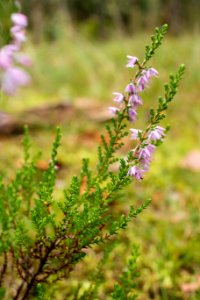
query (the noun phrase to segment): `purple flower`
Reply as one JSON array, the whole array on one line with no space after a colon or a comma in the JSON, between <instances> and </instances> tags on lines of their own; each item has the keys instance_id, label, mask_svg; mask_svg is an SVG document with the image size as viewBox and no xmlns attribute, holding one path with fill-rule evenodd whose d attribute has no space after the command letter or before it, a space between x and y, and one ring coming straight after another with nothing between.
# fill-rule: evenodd
<instances>
[{"instance_id":1,"label":"purple flower","mask_svg":"<svg viewBox=\"0 0 200 300\"><path fill-rule=\"evenodd\" d=\"M13 67L9 68L8 68L3 75L2 79L2 83L1 87L2 91L9 95L13 95L15 94L18 87L27 85L31 80L29 75L23 70L19 68Z\"/></svg>"},{"instance_id":2,"label":"purple flower","mask_svg":"<svg viewBox=\"0 0 200 300\"><path fill-rule=\"evenodd\" d=\"M125 89L125 92L128 92L130 94L134 94L136 92L136 88L132 82L128 84Z\"/></svg>"},{"instance_id":3,"label":"purple flower","mask_svg":"<svg viewBox=\"0 0 200 300\"><path fill-rule=\"evenodd\" d=\"M157 70L153 68L149 68L146 72L147 73L147 77L151 78L153 76L157 76L159 74Z\"/></svg>"},{"instance_id":4,"label":"purple flower","mask_svg":"<svg viewBox=\"0 0 200 300\"><path fill-rule=\"evenodd\" d=\"M148 83L148 79L146 75L144 74L138 79L137 84L138 91L140 91L140 92L144 90Z\"/></svg>"},{"instance_id":5,"label":"purple flower","mask_svg":"<svg viewBox=\"0 0 200 300\"><path fill-rule=\"evenodd\" d=\"M146 159L150 159L150 158L156 147L157 146L151 145L153 144L149 144L144 147L139 149L139 153L138 157L139 159L141 158Z\"/></svg>"},{"instance_id":6,"label":"purple flower","mask_svg":"<svg viewBox=\"0 0 200 300\"><path fill-rule=\"evenodd\" d=\"M135 179L139 180L143 179L143 170L142 170L137 166L132 166L129 170L127 174L127 176L131 176L137 178Z\"/></svg>"},{"instance_id":7,"label":"purple flower","mask_svg":"<svg viewBox=\"0 0 200 300\"><path fill-rule=\"evenodd\" d=\"M138 58L134 56L127 55L128 61L128 62L126 66L126 67L133 68L138 60Z\"/></svg>"},{"instance_id":8,"label":"purple flower","mask_svg":"<svg viewBox=\"0 0 200 300\"><path fill-rule=\"evenodd\" d=\"M142 159L140 160L140 164L142 168L143 171L146 172L149 170L150 160L150 159L145 158L147 159Z\"/></svg>"},{"instance_id":9,"label":"purple flower","mask_svg":"<svg viewBox=\"0 0 200 300\"><path fill-rule=\"evenodd\" d=\"M139 106L143 104L141 97L137 94L132 94L131 96L130 94L129 101L129 105L134 106L132 107L137 108Z\"/></svg>"},{"instance_id":10,"label":"purple flower","mask_svg":"<svg viewBox=\"0 0 200 300\"><path fill-rule=\"evenodd\" d=\"M27 27L28 23L27 17L24 15L20 13L14 13L11 15L11 19L14 24L23 28L26 27Z\"/></svg>"},{"instance_id":11,"label":"purple flower","mask_svg":"<svg viewBox=\"0 0 200 300\"><path fill-rule=\"evenodd\" d=\"M148 84L149 81L152 76L157 76L158 74L157 70L153 69L155 68L151 68L147 70L144 70L141 72L142 76L138 79L137 83L138 91L143 91Z\"/></svg>"},{"instance_id":12,"label":"purple flower","mask_svg":"<svg viewBox=\"0 0 200 300\"><path fill-rule=\"evenodd\" d=\"M110 107L108 108L110 112L114 115L119 111L119 109L115 107Z\"/></svg>"},{"instance_id":13,"label":"purple flower","mask_svg":"<svg viewBox=\"0 0 200 300\"><path fill-rule=\"evenodd\" d=\"M0 49L0 68L2 69L6 69L11 66L13 58L14 52L18 50L18 47L15 45L7 45Z\"/></svg>"},{"instance_id":14,"label":"purple flower","mask_svg":"<svg viewBox=\"0 0 200 300\"><path fill-rule=\"evenodd\" d=\"M113 101L115 101L121 104L123 103L124 96L123 95L123 94L117 92L113 92L113 94L115 97L114 96Z\"/></svg>"},{"instance_id":15,"label":"purple flower","mask_svg":"<svg viewBox=\"0 0 200 300\"><path fill-rule=\"evenodd\" d=\"M146 147L150 153L150 154L154 153L154 152L156 148L156 146L149 143Z\"/></svg>"},{"instance_id":16,"label":"purple flower","mask_svg":"<svg viewBox=\"0 0 200 300\"><path fill-rule=\"evenodd\" d=\"M148 133L148 136L149 140L152 140L157 141L155 140L160 140L165 134L164 135L165 128L158 126L156 126L153 130Z\"/></svg>"},{"instance_id":17,"label":"purple flower","mask_svg":"<svg viewBox=\"0 0 200 300\"><path fill-rule=\"evenodd\" d=\"M145 159L149 159L151 156L151 154L147 147L146 147L139 149L139 153L138 158L141 159L141 158L145 160Z\"/></svg>"},{"instance_id":18,"label":"purple flower","mask_svg":"<svg viewBox=\"0 0 200 300\"><path fill-rule=\"evenodd\" d=\"M12 27L10 31L14 39L14 42L18 43L16 44L18 45L22 44L21 43L26 41L26 36L25 31L20 28L22 27L17 26L13 26L15 27Z\"/></svg>"},{"instance_id":19,"label":"purple flower","mask_svg":"<svg viewBox=\"0 0 200 300\"><path fill-rule=\"evenodd\" d=\"M130 129L131 133L131 139L133 140L138 139L139 135L140 132L141 134L142 130L136 129Z\"/></svg>"},{"instance_id":20,"label":"purple flower","mask_svg":"<svg viewBox=\"0 0 200 300\"><path fill-rule=\"evenodd\" d=\"M1 69L5 69L9 67L11 65L12 61L12 56L10 52L6 50L6 47L3 47L0 51L0 67Z\"/></svg>"},{"instance_id":21,"label":"purple flower","mask_svg":"<svg viewBox=\"0 0 200 300\"><path fill-rule=\"evenodd\" d=\"M136 119L137 113L133 108L129 108L128 111L129 116L129 120L130 122L134 122Z\"/></svg>"}]
</instances>

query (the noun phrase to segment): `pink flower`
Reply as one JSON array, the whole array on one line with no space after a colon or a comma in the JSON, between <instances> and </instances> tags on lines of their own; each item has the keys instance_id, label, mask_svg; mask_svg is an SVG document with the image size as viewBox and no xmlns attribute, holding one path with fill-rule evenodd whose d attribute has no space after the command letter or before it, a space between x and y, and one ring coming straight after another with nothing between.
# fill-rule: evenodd
<instances>
[{"instance_id":1,"label":"pink flower","mask_svg":"<svg viewBox=\"0 0 200 300\"><path fill-rule=\"evenodd\" d=\"M142 76L138 79L137 83L138 91L143 91L148 84L149 81L152 76L157 76L158 74L157 70L153 69L155 68L151 68L147 70L143 70L141 73Z\"/></svg>"},{"instance_id":2,"label":"pink flower","mask_svg":"<svg viewBox=\"0 0 200 300\"><path fill-rule=\"evenodd\" d=\"M12 61L12 57L9 52L7 52L5 48L7 47L3 47L0 51L0 67L1 69L5 69L9 67L11 65Z\"/></svg>"},{"instance_id":3,"label":"pink flower","mask_svg":"<svg viewBox=\"0 0 200 300\"><path fill-rule=\"evenodd\" d=\"M129 116L129 120L130 122L134 122L135 121L137 116L137 112L132 108L129 108L128 111Z\"/></svg>"},{"instance_id":4,"label":"pink flower","mask_svg":"<svg viewBox=\"0 0 200 300\"><path fill-rule=\"evenodd\" d=\"M18 26L15 26L10 29L12 30L10 30L13 37L16 43L19 45L23 42L25 42L27 38L26 39L26 34L24 30L20 29L22 28Z\"/></svg>"},{"instance_id":5,"label":"pink flower","mask_svg":"<svg viewBox=\"0 0 200 300\"><path fill-rule=\"evenodd\" d=\"M144 73L139 79L138 78L137 85L138 91L140 91L140 92L144 90L148 83L148 79Z\"/></svg>"},{"instance_id":6,"label":"pink flower","mask_svg":"<svg viewBox=\"0 0 200 300\"><path fill-rule=\"evenodd\" d=\"M165 128L159 127L161 126L156 126L153 130L148 133L148 136L149 140L155 140L153 141L160 140L165 134L164 135Z\"/></svg>"},{"instance_id":7,"label":"pink flower","mask_svg":"<svg viewBox=\"0 0 200 300\"><path fill-rule=\"evenodd\" d=\"M130 129L131 133L131 139L133 140L138 139L139 135L140 132L141 134L142 130L136 129Z\"/></svg>"},{"instance_id":8,"label":"pink flower","mask_svg":"<svg viewBox=\"0 0 200 300\"><path fill-rule=\"evenodd\" d=\"M157 76L159 74L157 70L153 68L149 68L146 72L147 72L147 76L150 78L153 76Z\"/></svg>"},{"instance_id":9,"label":"pink flower","mask_svg":"<svg viewBox=\"0 0 200 300\"><path fill-rule=\"evenodd\" d=\"M145 159L149 159L151 156L151 154L147 147L143 147L145 148L141 148L139 151L139 155L138 158L141 159L139 158Z\"/></svg>"},{"instance_id":10,"label":"pink flower","mask_svg":"<svg viewBox=\"0 0 200 300\"><path fill-rule=\"evenodd\" d=\"M146 146L151 154L154 153L154 152L156 148L156 146L149 143L147 146Z\"/></svg>"},{"instance_id":11,"label":"pink flower","mask_svg":"<svg viewBox=\"0 0 200 300\"><path fill-rule=\"evenodd\" d=\"M19 68L13 67L12 68L8 68L3 75L2 81L2 85L1 87L2 91L9 95L13 95L15 94L18 87L27 85L31 80L29 75L23 70Z\"/></svg>"},{"instance_id":12,"label":"pink flower","mask_svg":"<svg viewBox=\"0 0 200 300\"><path fill-rule=\"evenodd\" d=\"M141 97L137 94L132 94L131 96L130 94L129 101L129 105L134 106L132 107L137 108L139 106L143 104Z\"/></svg>"},{"instance_id":13,"label":"pink flower","mask_svg":"<svg viewBox=\"0 0 200 300\"><path fill-rule=\"evenodd\" d=\"M149 170L150 160L151 159L142 159L140 160L140 164L141 166L143 171L146 172Z\"/></svg>"},{"instance_id":14,"label":"pink flower","mask_svg":"<svg viewBox=\"0 0 200 300\"><path fill-rule=\"evenodd\" d=\"M114 115L119 111L119 109L115 107L110 107L108 108L110 112Z\"/></svg>"},{"instance_id":15,"label":"pink flower","mask_svg":"<svg viewBox=\"0 0 200 300\"><path fill-rule=\"evenodd\" d=\"M127 174L127 176L131 176L137 178L135 179L139 180L143 179L143 170L142 170L137 166L132 166L129 170Z\"/></svg>"},{"instance_id":16,"label":"pink flower","mask_svg":"<svg viewBox=\"0 0 200 300\"><path fill-rule=\"evenodd\" d=\"M26 16L20 13L14 13L11 15L11 19L15 26L16 25L22 27L22 28L27 27L28 23L28 20Z\"/></svg>"},{"instance_id":17,"label":"pink flower","mask_svg":"<svg viewBox=\"0 0 200 300\"><path fill-rule=\"evenodd\" d=\"M123 94L117 92L113 92L113 94L115 97L114 96L113 101L115 101L121 104L123 103L124 96L123 95Z\"/></svg>"},{"instance_id":18,"label":"pink flower","mask_svg":"<svg viewBox=\"0 0 200 300\"><path fill-rule=\"evenodd\" d=\"M153 144L149 144L144 147L139 149L139 153L138 158L141 159L141 158L145 160L147 160L145 159L149 160L156 147L157 146L151 145Z\"/></svg>"},{"instance_id":19,"label":"pink flower","mask_svg":"<svg viewBox=\"0 0 200 300\"><path fill-rule=\"evenodd\" d=\"M138 60L138 58L134 56L127 55L128 61L127 65L126 66L126 67L131 68L133 68Z\"/></svg>"},{"instance_id":20,"label":"pink flower","mask_svg":"<svg viewBox=\"0 0 200 300\"><path fill-rule=\"evenodd\" d=\"M125 89L125 92L129 92L127 93L132 94L136 92L136 88L132 82L128 84Z\"/></svg>"},{"instance_id":21,"label":"pink flower","mask_svg":"<svg viewBox=\"0 0 200 300\"><path fill-rule=\"evenodd\" d=\"M13 58L14 52L18 50L18 47L14 45L7 45L0 49L0 67L1 69L5 69L11 66Z\"/></svg>"}]
</instances>

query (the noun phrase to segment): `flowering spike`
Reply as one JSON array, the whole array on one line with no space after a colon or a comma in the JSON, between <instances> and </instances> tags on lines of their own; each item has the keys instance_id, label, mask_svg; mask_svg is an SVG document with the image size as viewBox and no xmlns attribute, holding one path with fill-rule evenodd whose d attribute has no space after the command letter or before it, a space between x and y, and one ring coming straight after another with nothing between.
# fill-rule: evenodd
<instances>
[{"instance_id":1,"label":"flowering spike","mask_svg":"<svg viewBox=\"0 0 200 300\"><path fill-rule=\"evenodd\" d=\"M0 88L5 94L10 95L14 95L19 87L27 85L31 80L30 76L21 68L17 65L31 66L31 62L29 58L25 55L20 52L22 43L26 41L25 28L28 24L28 21L26 16L20 13L15 13L11 15L11 19L14 25L10 30L13 40L11 44L5 46L0 49L0 63L1 79Z\"/></svg>"}]
</instances>

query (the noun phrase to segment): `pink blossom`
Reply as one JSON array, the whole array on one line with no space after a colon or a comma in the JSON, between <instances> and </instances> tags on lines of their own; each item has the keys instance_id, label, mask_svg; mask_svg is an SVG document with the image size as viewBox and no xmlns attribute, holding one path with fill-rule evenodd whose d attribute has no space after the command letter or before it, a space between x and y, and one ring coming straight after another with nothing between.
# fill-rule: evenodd
<instances>
[{"instance_id":1,"label":"pink blossom","mask_svg":"<svg viewBox=\"0 0 200 300\"><path fill-rule=\"evenodd\" d=\"M127 65L126 66L126 67L131 68L133 68L138 60L138 58L134 56L127 55L128 61Z\"/></svg>"},{"instance_id":2,"label":"pink blossom","mask_svg":"<svg viewBox=\"0 0 200 300\"><path fill-rule=\"evenodd\" d=\"M20 28L22 27L16 26L15 26L10 29L12 30L10 30L15 42L19 45L21 44L21 43L26 41L26 35L25 31Z\"/></svg>"},{"instance_id":3,"label":"pink blossom","mask_svg":"<svg viewBox=\"0 0 200 300\"><path fill-rule=\"evenodd\" d=\"M147 150L149 151L151 155L153 154L156 148L156 146L150 143L149 142L146 146Z\"/></svg>"},{"instance_id":4,"label":"pink blossom","mask_svg":"<svg viewBox=\"0 0 200 300\"><path fill-rule=\"evenodd\" d=\"M1 87L2 91L9 95L13 95L15 94L18 87L27 85L31 80L29 75L23 70L21 68L11 67L13 68L8 68L3 75L2 80L2 85Z\"/></svg>"},{"instance_id":5,"label":"pink blossom","mask_svg":"<svg viewBox=\"0 0 200 300\"><path fill-rule=\"evenodd\" d=\"M131 96L130 94L129 101L129 105L131 105L135 108L137 108L139 106L143 104L141 97L137 94L132 94Z\"/></svg>"},{"instance_id":6,"label":"pink blossom","mask_svg":"<svg viewBox=\"0 0 200 300\"><path fill-rule=\"evenodd\" d=\"M132 82L128 84L125 89L125 92L129 92L127 93L132 94L136 92L136 88L134 84Z\"/></svg>"},{"instance_id":7,"label":"pink blossom","mask_svg":"<svg viewBox=\"0 0 200 300\"><path fill-rule=\"evenodd\" d=\"M119 109L115 107L110 107L108 108L110 112L114 115L119 111Z\"/></svg>"},{"instance_id":8,"label":"pink blossom","mask_svg":"<svg viewBox=\"0 0 200 300\"><path fill-rule=\"evenodd\" d=\"M11 33L13 37L12 43L0 49L0 70L2 70L1 75L0 89L7 94L14 95L19 87L26 85L30 82L30 77L22 68L16 67L16 63L21 65L30 66L31 64L30 60L27 56L18 52L21 50L21 44L26 40L25 31L24 30L28 23L27 21L27 17L19 13L15 13L17 14L12 14L11 18L14 24L14 25L11 29Z\"/></svg>"},{"instance_id":9,"label":"pink blossom","mask_svg":"<svg viewBox=\"0 0 200 300\"><path fill-rule=\"evenodd\" d=\"M164 135L165 128L158 126L156 126L153 130L148 133L148 136L149 140L152 140L157 141L155 140L160 140L165 134Z\"/></svg>"},{"instance_id":10,"label":"pink blossom","mask_svg":"<svg viewBox=\"0 0 200 300\"><path fill-rule=\"evenodd\" d=\"M150 160L151 159L146 159L148 158L144 159L140 159L140 164L142 168L143 171L146 172L149 170Z\"/></svg>"},{"instance_id":11,"label":"pink blossom","mask_svg":"<svg viewBox=\"0 0 200 300\"><path fill-rule=\"evenodd\" d=\"M150 158L156 147L157 146L155 146L151 144L147 144L145 147L139 149L139 153L138 157L139 159L141 158L146 159L150 159Z\"/></svg>"},{"instance_id":12,"label":"pink blossom","mask_svg":"<svg viewBox=\"0 0 200 300\"><path fill-rule=\"evenodd\" d=\"M151 154L147 147L145 147L140 149L139 148L139 153L138 158L141 159L139 158L148 159L151 157Z\"/></svg>"},{"instance_id":13,"label":"pink blossom","mask_svg":"<svg viewBox=\"0 0 200 300\"><path fill-rule=\"evenodd\" d=\"M0 51L0 67L1 69L5 69L9 67L11 65L12 61L12 57L8 51L7 52L5 48L7 47L3 47Z\"/></svg>"},{"instance_id":14,"label":"pink blossom","mask_svg":"<svg viewBox=\"0 0 200 300\"><path fill-rule=\"evenodd\" d=\"M23 28L26 27L27 27L28 23L27 17L23 14L19 13L14 13L11 15L11 19L14 24Z\"/></svg>"},{"instance_id":15,"label":"pink blossom","mask_svg":"<svg viewBox=\"0 0 200 300\"><path fill-rule=\"evenodd\" d=\"M121 104L123 103L124 96L123 95L123 94L117 92L113 92L113 94L115 97L114 96L113 101L115 101Z\"/></svg>"},{"instance_id":16,"label":"pink blossom","mask_svg":"<svg viewBox=\"0 0 200 300\"><path fill-rule=\"evenodd\" d=\"M1 69L5 69L11 66L14 53L14 52L18 50L18 47L14 45L7 45L0 49L0 67Z\"/></svg>"},{"instance_id":17,"label":"pink blossom","mask_svg":"<svg viewBox=\"0 0 200 300\"><path fill-rule=\"evenodd\" d=\"M137 112L132 108L129 108L128 111L129 116L129 120L130 122L134 122L135 121L137 116Z\"/></svg>"},{"instance_id":18,"label":"pink blossom","mask_svg":"<svg viewBox=\"0 0 200 300\"><path fill-rule=\"evenodd\" d=\"M147 76L150 78L153 76L157 76L159 74L157 70L154 68L150 68L145 72L147 72Z\"/></svg>"},{"instance_id":19,"label":"pink blossom","mask_svg":"<svg viewBox=\"0 0 200 300\"><path fill-rule=\"evenodd\" d=\"M136 129L130 129L131 133L131 139L133 140L138 139L139 135L140 132L141 134L142 130Z\"/></svg>"},{"instance_id":20,"label":"pink blossom","mask_svg":"<svg viewBox=\"0 0 200 300\"><path fill-rule=\"evenodd\" d=\"M151 68L147 70L143 70L141 73L142 76L138 79L137 83L138 91L143 91L148 84L149 81L152 76L157 76L158 74L157 70L153 68Z\"/></svg>"},{"instance_id":21,"label":"pink blossom","mask_svg":"<svg viewBox=\"0 0 200 300\"><path fill-rule=\"evenodd\" d=\"M138 80L137 83L138 92L139 90L140 92L144 90L148 83L148 77L147 79L146 75L141 76Z\"/></svg>"},{"instance_id":22,"label":"pink blossom","mask_svg":"<svg viewBox=\"0 0 200 300\"><path fill-rule=\"evenodd\" d=\"M144 179L143 178L143 170L142 170L137 166L132 166L129 170L127 174L127 176L132 176L136 178L138 180Z\"/></svg>"}]
</instances>

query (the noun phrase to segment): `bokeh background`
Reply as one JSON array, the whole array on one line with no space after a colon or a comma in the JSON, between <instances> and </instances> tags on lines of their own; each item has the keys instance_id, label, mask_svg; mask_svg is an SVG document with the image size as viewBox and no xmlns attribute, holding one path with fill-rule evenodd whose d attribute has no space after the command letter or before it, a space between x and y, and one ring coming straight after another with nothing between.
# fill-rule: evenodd
<instances>
[{"instance_id":1,"label":"bokeh background","mask_svg":"<svg viewBox=\"0 0 200 300\"><path fill-rule=\"evenodd\" d=\"M38 162L38 166L42 171L47 168L51 144L55 131L55 125L61 125L63 133L62 145L58 156L60 168L57 183L57 194L59 198L62 190L68 184L71 175L80 171L82 157L89 157L93 168L97 159L96 150L99 139L99 132L103 130L104 124L110 117L106 108L112 104L112 91L123 91L133 72L125 68L127 54L143 58L145 46L149 41L155 26L159 26L165 23L169 23L169 30L164 42L151 63L159 72L159 78L152 81L150 88L143 93L144 107L140 109L139 119L135 127L144 128L149 108L156 105L156 100L163 92L163 83L168 80L169 73L175 72L181 63L186 64L186 72L175 101L169 108L167 120L162 125L170 124L171 128L165 142L156 153L150 171L141 183L133 183L124 193L122 199L116 199L112 209L117 212L126 212L130 204L137 206L145 199L152 198L152 204L139 218L130 224L126 232L122 232L105 270L105 282L98 299L108 299L113 285L125 263L133 243L138 243L140 247L139 267L141 275L138 281L139 299L199 299L198 292L200 288L200 17L200 0L194 0L62 0L23 0L18 2L22 10L29 17L28 40L23 51L29 54L33 62L31 68L32 84L13 98L1 95L0 118L0 144L1 150L0 171L2 175L12 178L14 171L22 163L22 150L21 143L24 123L29 125L33 143L33 153L40 149L43 153ZM83 263L73 272L70 280L61 282L54 289L54 299L68 299L68 287L76 285L78 281L88 285L101 253L100 249L92 249ZM1 46L9 42L10 15L14 7L14 2L10 0L0 0L0 40ZM121 154L125 155L132 145L128 139Z\"/></svg>"}]
</instances>

